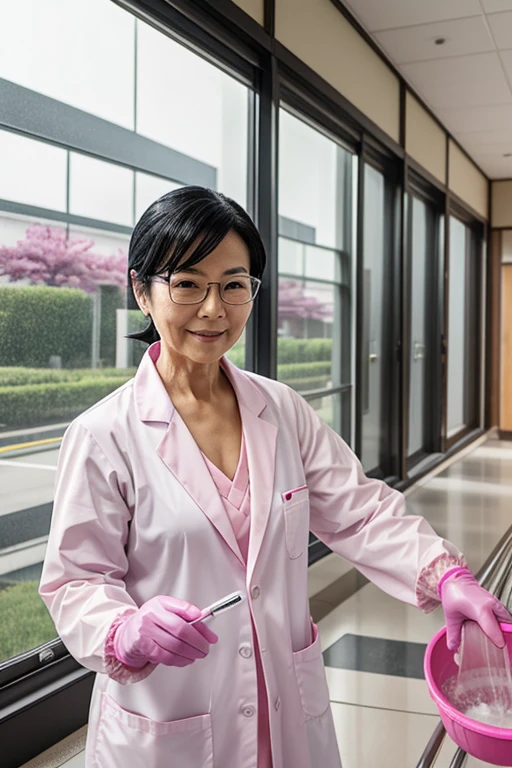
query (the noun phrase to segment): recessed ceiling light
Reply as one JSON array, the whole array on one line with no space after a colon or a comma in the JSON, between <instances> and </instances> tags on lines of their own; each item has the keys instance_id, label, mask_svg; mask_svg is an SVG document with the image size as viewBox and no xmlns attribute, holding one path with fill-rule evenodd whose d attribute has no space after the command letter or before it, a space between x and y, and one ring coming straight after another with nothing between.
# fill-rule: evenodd
<instances>
[{"instance_id":1,"label":"recessed ceiling light","mask_svg":"<svg viewBox=\"0 0 512 768\"><path fill-rule=\"evenodd\" d=\"M439 46L444 45L446 42L446 38L442 37L440 37L435 39L435 44Z\"/></svg>"}]
</instances>

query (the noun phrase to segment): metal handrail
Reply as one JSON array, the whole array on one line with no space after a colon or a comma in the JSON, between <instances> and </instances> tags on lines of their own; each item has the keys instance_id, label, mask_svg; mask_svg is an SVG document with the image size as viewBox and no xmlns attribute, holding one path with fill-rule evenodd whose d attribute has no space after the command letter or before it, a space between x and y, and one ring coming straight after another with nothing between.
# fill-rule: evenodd
<instances>
[{"instance_id":1,"label":"metal handrail","mask_svg":"<svg viewBox=\"0 0 512 768\"><path fill-rule=\"evenodd\" d=\"M512 593L512 525L500 540L476 575L478 582L491 593L499 597L504 593L508 603ZM434 731L418 763L415 768L431 768L437 759L443 743L446 732L442 722L440 722ZM449 768L463 768L467 758L467 753L459 747Z\"/></svg>"}]
</instances>

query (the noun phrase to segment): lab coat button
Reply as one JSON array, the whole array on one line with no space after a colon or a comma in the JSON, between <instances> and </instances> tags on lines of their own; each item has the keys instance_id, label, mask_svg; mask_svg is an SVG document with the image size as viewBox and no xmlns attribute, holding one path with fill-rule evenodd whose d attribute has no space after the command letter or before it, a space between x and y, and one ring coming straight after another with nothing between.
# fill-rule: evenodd
<instances>
[{"instance_id":1,"label":"lab coat button","mask_svg":"<svg viewBox=\"0 0 512 768\"><path fill-rule=\"evenodd\" d=\"M252 655L252 650L250 646L248 645L242 645L239 649L239 655L245 659L249 659Z\"/></svg>"},{"instance_id":2,"label":"lab coat button","mask_svg":"<svg viewBox=\"0 0 512 768\"><path fill-rule=\"evenodd\" d=\"M279 697L278 697L275 702L275 710L277 711L279 710L281 705L281 701Z\"/></svg>"},{"instance_id":3,"label":"lab coat button","mask_svg":"<svg viewBox=\"0 0 512 768\"><path fill-rule=\"evenodd\" d=\"M260 590L258 586L254 586L251 591L251 595L253 600L255 600L259 597L260 593Z\"/></svg>"},{"instance_id":4,"label":"lab coat button","mask_svg":"<svg viewBox=\"0 0 512 768\"><path fill-rule=\"evenodd\" d=\"M255 712L255 708L251 705L247 705L242 708L242 714L246 717L248 718L254 716Z\"/></svg>"}]
</instances>

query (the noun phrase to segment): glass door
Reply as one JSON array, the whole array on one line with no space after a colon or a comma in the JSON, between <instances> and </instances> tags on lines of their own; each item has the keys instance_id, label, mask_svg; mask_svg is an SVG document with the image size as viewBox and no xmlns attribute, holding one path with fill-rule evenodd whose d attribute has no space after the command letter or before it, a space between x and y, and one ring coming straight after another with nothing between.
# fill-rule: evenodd
<instances>
[{"instance_id":1,"label":"glass door","mask_svg":"<svg viewBox=\"0 0 512 768\"><path fill-rule=\"evenodd\" d=\"M364 168L364 199L362 297L363 307L362 330L361 403L362 408L361 429L361 457L365 472L385 478L393 474L392 461L392 438L394 402L391 379L396 358L393 353L396 335L393 318L394 269L393 264L394 228L394 205L395 193L394 184L386 178L383 171L367 163Z\"/></svg>"},{"instance_id":2,"label":"glass door","mask_svg":"<svg viewBox=\"0 0 512 768\"><path fill-rule=\"evenodd\" d=\"M410 194L408 200L408 292L409 322L408 365L407 464L409 469L431 453L439 450L441 423L441 355L440 332L441 308L439 282L441 249L441 216L436 206L429 201Z\"/></svg>"},{"instance_id":3,"label":"glass door","mask_svg":"<svg viewBox=\"0 0 512 768\"><path fill-rule=\"evenodd\" d=\"M478 426L479 357L479 341L480 315L479 276L480 270L479 257L481 237L469 226L455 216L451 216L449 222L448 297L448 325L447 330L448 344L447 395L446 439L448 448L466 432Z\"/></svg>"}]
</instances>

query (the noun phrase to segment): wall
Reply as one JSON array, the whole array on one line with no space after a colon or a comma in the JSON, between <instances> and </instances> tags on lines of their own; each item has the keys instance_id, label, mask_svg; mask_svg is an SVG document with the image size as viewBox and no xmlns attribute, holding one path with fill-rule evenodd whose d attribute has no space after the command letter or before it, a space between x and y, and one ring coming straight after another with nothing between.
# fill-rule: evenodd
<instances>
[{"instance_id":1,"label":"wall","mask_svg":"<svg viewBox=\"0 0 512 768\"><path fill-rule=\"evenodd\" d=\"M407 92L406 97L406 152L442 183L446 183L446 154L447 150L446 133L413 95Z\"/></svg>"},{"instance_id":2,"label":"wall","mask_svg":"<svg viewBox=\"0 0 512 768\"><path fill-rule=\"evenodd\" d=\"M285 46L373 121L393 139L399 141L400 88L398 79L385 63L371 48L329 0L276 0L276 17L275 22L276 38Z\"/></svg>"},{"instance_id":3,"label":"wall","mask_svg":"<svg viewBox=\"0 0 512 768\"><path fill-rule=\"evenodd\" d=\"M492 182L492 227L512 227L512 180L498 181Z\"/></svg>"},{"instance_id":4,"label":"wall","mask_svg":"<svg viewBox=\"0 0 512 768\"><path fill-rule=\"evenodd\" d=\"M483 174L468 158L451 139L449 145L449 189L484 218L488 219L488 198L489 182Z\"/></svg>"},{"instance_id":5,"label":"wall","mask_svg":"<svg viewBox=\"0 0 512 768\"><path fill-rule=\"evenodd\" d=\"M235 4L241 8L250 16L261 25L263 26L264 22L264 0L233 0Z\"/></svg>"}]
</instances>

